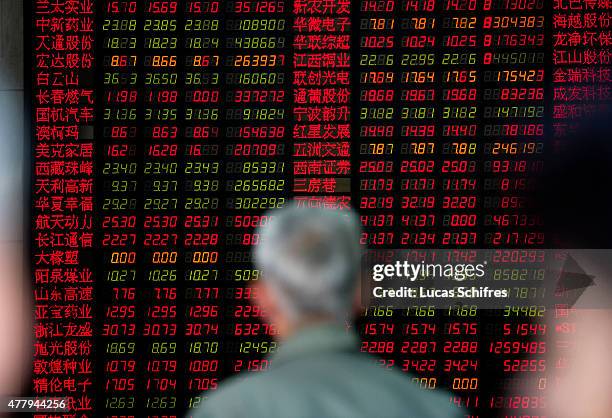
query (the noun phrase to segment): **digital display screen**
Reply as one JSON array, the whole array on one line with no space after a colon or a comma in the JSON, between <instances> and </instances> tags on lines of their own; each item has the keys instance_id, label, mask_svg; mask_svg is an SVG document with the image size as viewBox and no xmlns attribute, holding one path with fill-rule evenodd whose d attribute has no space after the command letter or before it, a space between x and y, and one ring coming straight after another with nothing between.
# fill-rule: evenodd
<instances>
[{"instance_id":1,"label":"digital display screen","mask_svg":"<svg viewBox=\"0 0 612 418\"><path fill-rule=\"evenodd\" d=\"M573 0L35 0L26 7L26 84L29 88L31 173L29 255L36 321L31 394L42 398L68 397L72 411L64 413L39 413L38 417L179 417L205 403L226 377L242 372L261 373L271 365L267 355L277 350L275 325L262 321L263 311L250 303L257 295L249 285L261 278L250 257L260 238L255 229L270 222L266 211L295 201L304 206L357 210L363 229L360 241L370 249L493 249L510 263L525 249L551 248L557 245L546 229L546 215L531 205L548 165L584 120L610 104L610 2ZM447 400L473 416L546 417L546 392L554 383L547 375L558 366L546 356L559 329L541 321L549 309L539 304L522 271L510 267L496 270L494 276L534 303L488 311L469 304L443 310L418 302L401 310L378 306L366 308L354 325L362 339L360 351L376 355L381 366L407 371L424 392L440 388L451 394Z\"/></svg>"}]
</instances>

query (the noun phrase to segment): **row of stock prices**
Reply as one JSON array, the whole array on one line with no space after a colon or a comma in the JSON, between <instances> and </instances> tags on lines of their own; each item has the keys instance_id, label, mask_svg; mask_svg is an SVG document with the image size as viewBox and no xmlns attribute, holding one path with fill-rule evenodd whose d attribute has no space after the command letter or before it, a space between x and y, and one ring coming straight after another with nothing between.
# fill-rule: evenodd
<instances>
[{"instance_id":1,"label":"row of stock prices","mask_svg":"<svg viewBox=\"0 0 612 418\"><path fill-rule=\"evenodd\" d=\"M530 199L556 145L572 140L571 133L581 119L609 101L610 1L584 0L33 0L29 11L32 178L31 255L36 324L32 392L39 397L68 396L73 417L178 417L202 403L230 374L265 372L277 347L275 326L261 321L262 312L250 303L256 296L248 285L261 277L251 262L251 250L260 240L254 229L269 222L266 211L296 199L299 205L357 209L363 226L362 243L372 249L491 248L513 261L513 249L550 246L542 214L530 209ZM447 399L475 416L542 416L546 407L547 372L564 364L544 358L555 330L538 322L546 310L536 302L530 308L487 311L468 305L442 311L420 303L405 309L367 308L355 324L362 338L361 351L375 354L382 367L396 367L410 374L423 391L444 388L452 395ZM521 271L501 270L494 273L520 291ZM568 312L559 312L559 321L571 322Z\"/></svg>"}]
</instances>

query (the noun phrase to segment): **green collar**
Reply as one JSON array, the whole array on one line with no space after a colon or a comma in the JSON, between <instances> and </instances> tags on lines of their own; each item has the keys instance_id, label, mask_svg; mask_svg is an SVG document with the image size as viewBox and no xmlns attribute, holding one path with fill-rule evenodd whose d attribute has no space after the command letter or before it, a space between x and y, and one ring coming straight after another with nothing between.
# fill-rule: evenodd
<instances>
[{"instance_id":1,"label":"green collar","mask_svg":"<svg viewBox=\"0 0 612 418\"><path fill-rule=\"evenodd\" d=\"M277 351L269 358L272 362L271 367L282 364L286 362L315 354L334 352L359 352L359 339L356 333L353 331L354 325L347 329L343 324L331 323L311 326L298 331L285 341L281 343Z\"/></svg>"}]
</instances>

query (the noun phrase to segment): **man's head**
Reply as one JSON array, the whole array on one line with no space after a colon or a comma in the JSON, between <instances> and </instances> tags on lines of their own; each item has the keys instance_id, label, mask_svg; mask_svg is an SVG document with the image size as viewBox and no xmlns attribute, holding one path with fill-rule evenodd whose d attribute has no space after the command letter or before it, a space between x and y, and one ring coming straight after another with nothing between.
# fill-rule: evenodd
<instances>
[{"instance_id":1,"label":"man's head","mask_svg":"<svg viewBox=\"0 0 612 418\"><path fill-rule=\"evenodd\" d=\"M255 248L254 259L256 266L263 274L263 283L259 284L259 294L258 301L268 312L270 319L278 325L281 335L286 331L281 328L294 328L313 321L344 321L351 314L359 275L362 250L360 243L360 223L354 212L325 209L299 207L293 203L283 208L269 212L271 219L267 224L259 228L260 244Z\"/></svg>"}]
</instances>

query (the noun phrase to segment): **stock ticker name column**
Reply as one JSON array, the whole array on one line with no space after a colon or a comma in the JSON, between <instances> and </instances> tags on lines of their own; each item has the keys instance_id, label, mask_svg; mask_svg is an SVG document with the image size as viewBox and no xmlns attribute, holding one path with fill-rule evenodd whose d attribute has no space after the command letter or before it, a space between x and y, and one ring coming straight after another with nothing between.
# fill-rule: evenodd
<instances>
[{"instance_id":1,"label":"stock ticker name column","mask_svg":"<svg viewBox=\"0 0 612 418\"><path fill-rule=\"evenodd\" d=\"M342 209L350 206L351 186L351 121L351 86L351 58L350 54L351 26L351 0L293 0L293 72L292 76L293 118L292 138L293 156L293 192L299 205Z\"/></svg>"},{"instance_id":2,"label":"stock ticker name column","mask_svg":"<svg viewBox=\"0 0 612 418\"><path fill-rule=\"evenodd\" d=\"M33 161L32 171L31 246L35 322L35 335L32 383L32 394L41 398L67 398L71 417L94 417L94 336L94 282L96 278L92 265L94 202L94 157L93 132L95 97L92 83L94 67L94 0L53 1L37 0L31 4L31 58L32 151ZM40 412L37 417L49 417L57 414Z\"/></svg>"}]
</instances>

